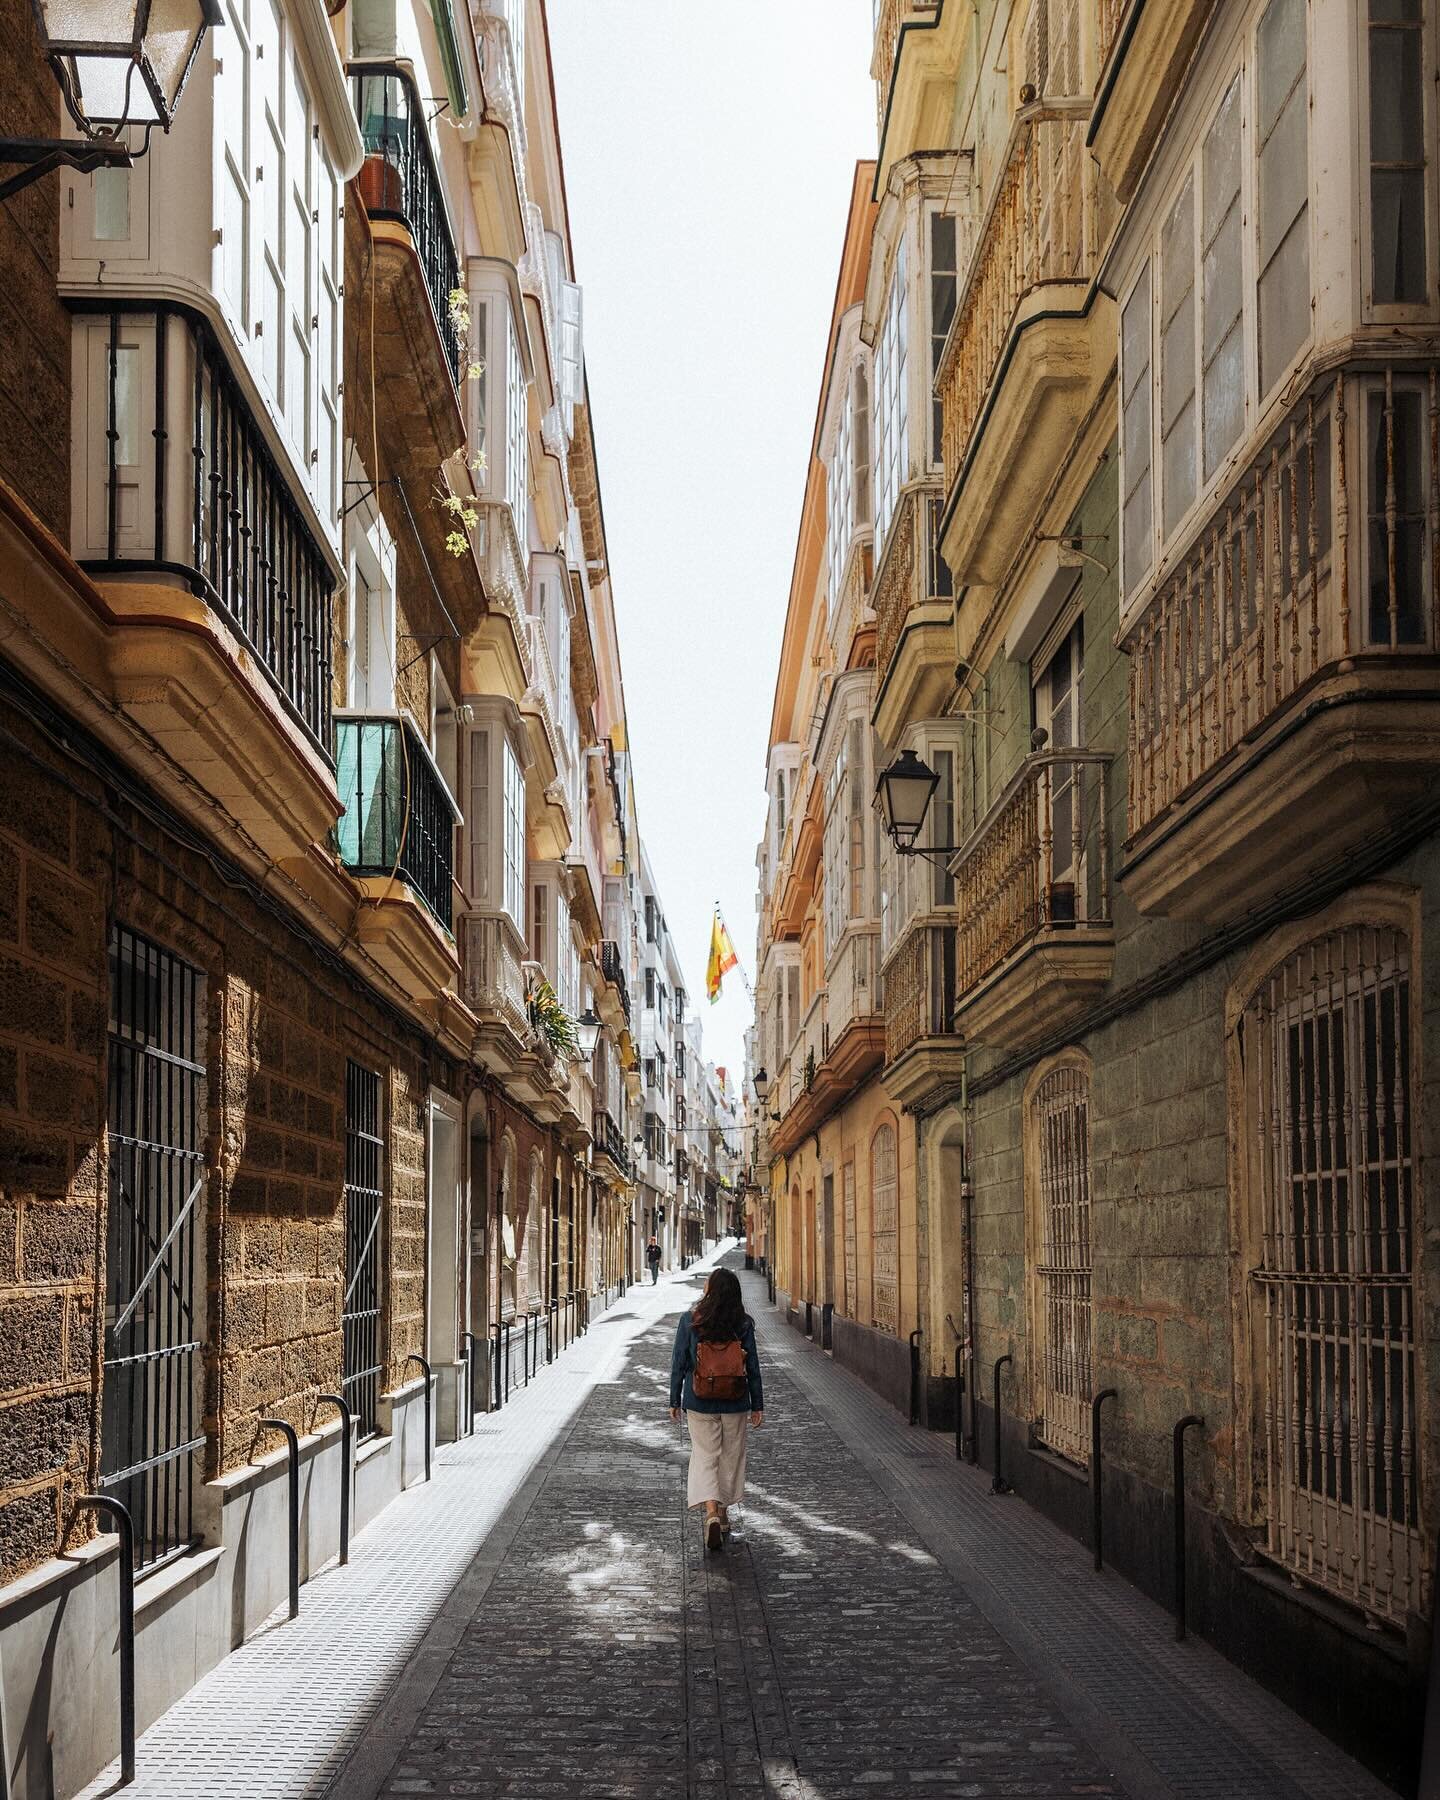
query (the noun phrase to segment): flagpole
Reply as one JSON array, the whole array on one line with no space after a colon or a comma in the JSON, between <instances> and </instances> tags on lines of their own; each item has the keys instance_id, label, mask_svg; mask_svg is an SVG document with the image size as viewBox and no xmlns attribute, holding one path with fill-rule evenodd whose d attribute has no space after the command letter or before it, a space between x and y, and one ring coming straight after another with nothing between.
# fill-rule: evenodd
<instances>
[{"instance_id":1,"label":"flagpole","mask_svg":"<svg viewBox=\"0 0 1440 1800\"><path fill-rule=\"evenodd\" d=\"M714 902L714 914L712 925L716 922L725 930L735 957L735 967L739 973L747 995L753 1006L755 998L754 991L733 940L724 924L723 914L718 899Z\"/></svg>"}]
</instances>

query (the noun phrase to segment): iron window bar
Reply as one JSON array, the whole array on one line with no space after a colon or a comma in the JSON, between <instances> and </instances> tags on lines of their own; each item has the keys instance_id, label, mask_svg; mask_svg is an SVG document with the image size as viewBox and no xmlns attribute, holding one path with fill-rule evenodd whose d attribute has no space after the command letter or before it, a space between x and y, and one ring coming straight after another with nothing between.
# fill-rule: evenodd
<instances>
[{"instance_id":1,"label":"iron window bar","mask_svg":"<svg viewBox=\"0 0 1440 1800\"><path fill-rule=\"evenodd\" d=\"M459 260L420 98L410 76L392 63L350 64L356 116L368 158L378 163L376 204L366 206L371 218L391 219L405 226L414 242L456 389L460 391L470 351L452 319L450 296L461 288Z\"/></svg>"},{"instance_id":2,"label":"iron window bar","mask_svg":"<svg viewBox=\"0 0 1440 1800\"><path fill-rule=\"evenodd\" d=\"M334 832L341 860L352 873L367 877L401 877L415 890L437 921L448 933L453 927L454 828L459 815L420 735L405 716L345 717L335 719L337 785L344 812Z\"/></svg>"},{"instance_id":3,"label":"iron window bar","mask_svg":"<svg viewBox=\"0 0 1440 1800\"><path fill-rule=\"evenodd\" d=\"M383 1200L382 1185L381 1086L379 1074L348 1060L346 1080L346 1284L342 1305L342 1396L352 1410L358 1439L374 1435L378 1428L378 1404L382 1371L379 1239Z\"/></svg>"},{"instance_id":4,"label":"iron window bar","mask_svg":"<svg viewBox=\"0 0 1440 1800\"><path fill-rule=\"evenodd\" d=\"M328 762L330 755L334 569L316 537L212 328L196 311L173 303L70 301L78 316L106 321L105 468L106 555L79 559L88 573L110 575L146 569L173 576L213 608L245 640L283 704ZM131 396L121 394L120 370L123 336L144 330L146 320L153 337L152 507L122 539L122 411Z\"/></svg>"},{"instance_id":5,"label":"iron window bar","mask_svg":"<svg viewBox=\"0 0 1440 1800\"><path fill-rule=\"evenodd\" d=\"M136 1569L144 1573L189 1550L197 1540L194 1519L195 1454L207 1443L199 1418L198 1262L205 1167L203 1147L202 972L118 923L112 927L109 956L110 1002L107 1112L109 1149L105 1329L100 1487L112 1493L135 1523Z\"/></svg>"}]
</instances>

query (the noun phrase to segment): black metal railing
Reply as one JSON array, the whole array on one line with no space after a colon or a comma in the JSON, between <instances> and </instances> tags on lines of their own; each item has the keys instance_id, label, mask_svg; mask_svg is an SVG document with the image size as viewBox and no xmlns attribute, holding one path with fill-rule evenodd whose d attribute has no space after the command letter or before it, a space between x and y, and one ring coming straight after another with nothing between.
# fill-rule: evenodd
<instances>
[{"instance_id":1,"label":"black metal railing","mask_svg":"<svg viewBox=\"0 0 1440 1800\"><path fill-rule=\"evenodd\" d=\"M631 1006L626 977L618 944L611 940L602 940L600 947L600 970L605 981L616 987L621 997L623 1013L628 1026L631 1019Z\"/></svg>"},{"instance_id":2,"label":"black metal railing","mask_svg":"<svg viewBox=\"0 0 1440 1800\"><path fill-rule=\"evenodd\" d=\"M373 877L397 876L409 883L445 930L452 929L452 910L455 807L425 747L408 717L339 717L335 722L337 786L344 813L336 828L336 845L344 865L354 874Z\"/></svg>"},{"instance_id":3,"label":"black metal railing","mask_svg":"<svg viewBox=\"0 0 1440 1800\"><path fill-rule=\"evenodd\" d=\"M240 634L289 710L328 758L331 739L331 656L334 573L213 331L200 315L176 306L113 302L104 307L76 306L105 337L106 398L103 417L96 414L92 430L105 438L105 553L79 559L89 572L103 574L147 568L177 576ZM75 447L81 459L100 445Z\"/></svg>"},{"instance_id":4,"label":"black metal railing","mask_svg":"<svg viewBox=\"0 0 1440 1800\"><path fill-rule=\"evenodd\" d=\"M630 1159L621 1128L612 1116L605 1110L597 1107L594 1112L593 1129L593 1146L608 1158L624 1176L628 1177L630 1170Z\"/></svg>"},{"instance_id":5,"label":"black metal railing","mask_svg":"<svg viewBox=\"0 0 1440 1800\"><path fill-rule=\"evenodd\" d=\"M458 391L470 351L452 317L451 297L461 286L458 256L420 100L410 76L391 64L351 65L352 86L356 115L368 156L359 181L370 217L390 218L404 224L413 239L435 314L436 326Z\"/></svg>"}]
</instances>

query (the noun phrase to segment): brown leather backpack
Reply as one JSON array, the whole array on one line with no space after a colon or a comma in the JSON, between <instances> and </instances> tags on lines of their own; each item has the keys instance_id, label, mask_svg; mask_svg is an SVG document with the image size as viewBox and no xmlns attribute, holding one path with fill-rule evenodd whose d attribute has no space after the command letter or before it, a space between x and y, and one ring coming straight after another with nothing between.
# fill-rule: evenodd
<instances>
[{"instance_id":1,"label":"brown leather backpack","mask_svg":"<svg viewBox=\"0 0 1440 1800\"><path fill-rule=\"evenodd\" d=\"M697 1400L734 1400L742 1398L748 1393L748 1375L744 1348L738 1339L712 1342L702 1340L697 1343L695 1365L692 1375L692 1387Z\"/></svg>"}]
</instances>

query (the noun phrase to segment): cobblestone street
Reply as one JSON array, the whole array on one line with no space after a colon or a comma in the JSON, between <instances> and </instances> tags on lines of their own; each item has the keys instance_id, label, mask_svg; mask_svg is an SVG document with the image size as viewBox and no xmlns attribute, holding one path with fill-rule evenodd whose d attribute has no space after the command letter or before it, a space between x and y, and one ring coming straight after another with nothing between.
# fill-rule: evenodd
<instances>
[{"instance_id":1,"label":"cobblestone street","mask_svg":"<svg viewBox=\"0 0 1440 1800\"><path fill-rule=\"evenodd\" d=\"M750 1498L727 1553L709 1558L683 1502L685 1439L664 1413L674 1317L697 1289L684 1277L632 1290L567 1356L468 1441L442 1450L431 1487L415 1489L358 1540L349 1570L330 1569L304 1588L299 1622L277 1622L228 1660L140 1740L138 1795L334 1796L338 1800L462 1794L479 1800L672 1796L694 1800L843 1800L912 1791L942 1797L1125 1795L1134 1799L1379 1800L1384 1788L1201 1643L1174 1644L1168 1618L1115 1576L1091 1577L1086 1553L1017 1501L994 1501L980 1473L956 1467L945 1442L916 1434L826 1357L777 1323L758 1278L745 1278L767 1372L767 1426L751 1438Z\"/></svg>"}]
</instances>

